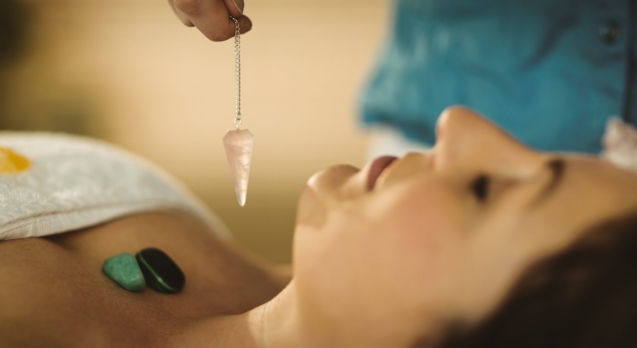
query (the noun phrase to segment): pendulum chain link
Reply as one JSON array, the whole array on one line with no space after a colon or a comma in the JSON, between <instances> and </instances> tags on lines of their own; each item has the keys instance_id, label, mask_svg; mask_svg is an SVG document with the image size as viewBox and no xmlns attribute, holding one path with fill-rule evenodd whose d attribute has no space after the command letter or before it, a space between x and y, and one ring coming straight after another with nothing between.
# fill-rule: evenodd
<instances>
[{"instance_id":1,"label":"pendulum chain link","mask_svg":"<svg viewBox=\"0 0 637 348\"><path fill-rule=\"evenodd\" d=\"M240 39L240 29L238 20L233 17L229 17L233 20L235 28L234 45L235 67L235 112L236 114L235 118L234 123L237 129L238 129L242 122L241 107L241 72Z\"/></svg>"}]
</instances>

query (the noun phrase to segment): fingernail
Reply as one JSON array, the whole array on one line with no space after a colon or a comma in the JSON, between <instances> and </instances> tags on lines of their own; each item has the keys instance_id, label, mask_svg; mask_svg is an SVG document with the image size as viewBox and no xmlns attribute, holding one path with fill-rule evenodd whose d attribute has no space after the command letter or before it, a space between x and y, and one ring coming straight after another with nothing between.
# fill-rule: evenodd
<instances>
[{"instance_id":1,"label":"fingernail","mask_svg":"<svg viewBox=\"0 0 637 348\"><path fill-rule=\"evenodd\" d=\"M233 0L233 2L237 8L241 13L243 13L244 5L244 1L242 0Z\"/></svg>"}]
</instances>

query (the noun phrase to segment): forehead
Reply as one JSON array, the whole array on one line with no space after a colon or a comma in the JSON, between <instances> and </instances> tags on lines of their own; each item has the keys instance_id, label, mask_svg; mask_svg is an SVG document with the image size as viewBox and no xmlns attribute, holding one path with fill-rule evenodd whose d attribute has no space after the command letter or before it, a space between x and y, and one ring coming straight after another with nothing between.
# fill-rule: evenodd
<instances>
[{"instance_id":1,"label":"forehead","mask_svg":"<svg viewBox=\"0 0 637 348\"><path fill-rule=\"evenodd\" d=\"M481 227L491 230L490 235L500 234L531 246L536 242L542 244L551 240L560 240L566 243L592 227L606 220L621 216L637 210L637 175L618 168L604 160L590 156L577 156L569 155L556 157L564 161L563 173L558 183L540 204L534 205L526 204L520 196L508 197L497 203L495 207L487 213Z\"/></svg>"},{"instance_id":2,"label":"forehead","mask_svg":"<svg viewBox=\"0 0 637 348\"><path fill-rule=\"evenodd\" d=\"M595 226L609 219L625 215L637 209L637 175L620 169L596 157L574 156L559 156L565 163L563 176L553 192L540 205L527 208L514 202L508 201L489 212L469 235L466 262L468 287L478 294L474 297L479 298L479 292L483 291L481 301L476 307L488 310L504 297L507 290L530 265L546 256L562 251Z\"/></svg>"},{"instance_id":3,"label":"forehead","mask_svg":"<svg viewBox=\"0 0 637 348\"><path fill-rule=\"evenodd\" d=\"M522 212L528 215L530 219L537 221L547 230L559 230L559 233L583 231L608 219L621 216L637 209L637 175L619 168L603 159L591 156L578 156L570 155L561 157L565 163L563 177L548 200L534 211Z\"/></svg>"},{"instance_id":4,"label":"forehead","mask_svg":"<svg viewBox=\"0 0 637 348\"><path fill-rule=\"evenodd\" d=\"M635 192L637 189L637 174L618 167L606 160L599 157L589 156L573 156L562 157L565 161L567 169L565 180L564 190L572 197L581 197L588 196L595 198L626 203L637 203ZM582 190L581 194L573 191L578 189Z\"/></svg>"}]
</instances>

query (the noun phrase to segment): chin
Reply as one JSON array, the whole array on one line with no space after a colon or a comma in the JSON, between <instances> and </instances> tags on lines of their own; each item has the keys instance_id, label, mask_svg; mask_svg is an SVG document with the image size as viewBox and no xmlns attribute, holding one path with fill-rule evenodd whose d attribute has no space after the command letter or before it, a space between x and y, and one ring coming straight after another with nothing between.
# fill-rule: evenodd
<instances>
[{"instance_id":1,"label":"chin","mask_svg":"<svg viewBox=\"0 0 637 348\"><path fill-rule=\"evenodd\" d=\"M297 205L296 224L295 228L302 226L310 226L315 228L319 228L324 224L326 217L327 207L321 200L314 187L309 184L308 182L301 194Z\"/></svg>"}]
</instances>

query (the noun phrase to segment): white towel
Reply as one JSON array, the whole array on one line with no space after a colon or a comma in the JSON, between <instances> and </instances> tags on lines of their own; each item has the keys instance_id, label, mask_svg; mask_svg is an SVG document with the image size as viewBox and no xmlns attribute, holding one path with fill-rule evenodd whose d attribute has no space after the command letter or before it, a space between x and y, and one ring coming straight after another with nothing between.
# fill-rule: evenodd
<instances>
[{"instance_id":1,"label":"white towel","mask_svg":"<svg viewBox=\"0 0 637 348\"><path fill-rule=\"evenodd\" d=\"M625 169L637 172L637 130L632 126L624 122L619 117L614 117L608 120L605 134L602 140L603 148L602 157L608 160L616 165Z\"/></svg>"},{"instance_id":2,"label":"white towel","mask_svg":"<svg viewBox=\"0 0 637 348\"><path fill-rule=\"evenodd\" d=\"M199 218L221 237L230 238L227 230L221 221L183 186L165 172L143 159L107 143L82 137L58 134L41 133L0 132L0 147L6 147L28 158L32 164L28 170L15 174L0 174L0 240L45 236L84 228L136 213L155 211L174 210L185 212Z\"/></svg>"}]
</instances>

